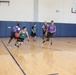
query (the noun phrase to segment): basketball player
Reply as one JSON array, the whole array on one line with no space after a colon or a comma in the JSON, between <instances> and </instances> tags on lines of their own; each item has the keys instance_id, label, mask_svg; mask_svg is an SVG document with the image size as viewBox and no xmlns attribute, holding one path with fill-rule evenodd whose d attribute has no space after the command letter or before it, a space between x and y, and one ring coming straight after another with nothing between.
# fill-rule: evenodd
<instances>
[{"instance_id":1,"label":"basketball player","mask_svg":"<svg viewBox=\"0 0 76 75\"><path fill-rule=\"evenodd\" d=\"M34 23L33 27L32 25L31 36L33 37L33 41L36 41L36 23Z\"/></svg>"},{"instance_id":2,"label":"basketball player","mask_svg":"<svg viewBox=\"0 0 76 75\"><path fill-rule=\"evenodd\" d=\"M56 31L56 26L54 25L54 21L52 20L50 25L49 26L47 31L48 33L47 34L47 38L50 38L51 42L51 46L53 43L53 35ZM45 43L46 39L44 39L43 43Z\"/></svg>"},{"instance_id":3,"label":"basketball player","mask_svg":"<svg viewBox=\"0 0 76 75\"><path fill-rule=\"evenodd\" d=\"M15 46L17 46L19 49L19 45L20 47L23 43L26 37L28 37L28 41L29 41L29 37L28 33L26 29L26 27L22 27L24 28L20 31L20 35L19 38L18 38L16 43Z\"/></svg>"},{"instance_id":4,"label":"basketball player","mask_svg":"<svg viewBox=\"0 0 76 75\"><path fill-rule=\"evenodd\" d=\"M43 27L42 25L43 38L43 40L45 36L46 38L47 32L48 25L45 20Z\"/></svg>"},{"instance_id":5,"label":"basketball player","mask_svg":"<svg viewBox=\"0 0 76 75\"><path fill-rule=\"evenodd\" d=\"M10 39L8 43L9 46L11 41L14 37L15 39L15 33L20 31L20 24L18 23L13 29L10 35Z\"/></svg>"}]
</instances>

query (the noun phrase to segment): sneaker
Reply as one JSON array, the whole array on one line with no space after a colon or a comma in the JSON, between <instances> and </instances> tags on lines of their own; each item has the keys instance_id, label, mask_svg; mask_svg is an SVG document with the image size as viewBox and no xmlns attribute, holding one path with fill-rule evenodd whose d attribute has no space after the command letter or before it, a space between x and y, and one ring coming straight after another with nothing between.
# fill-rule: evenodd
<instances>
[{"instance_id":1,"label":"sneaker","mask_svg":"<svg viewBox=\"0 0 76 75\"><path fill-rule=\"evenodd\" d=\"M51 44L52 46L52 43Z\"/></svg>"},{"instance_id":2,"label":"sneaker","mask_svg":"<svg viewBox=\"0 0 76 75\"><path fill-rule=\"evenodd\" d=\"M43 43L44 45L45 41L43 41Z\"/></svg>"},{"instance_id":3,"label":"sneaker","mask_svg":"<svg viewBox=\"0 0 76 75\"><path fill-rule=\"evenodd\" d=\"M19 45L16 46L19 48Z\"/></svg>"},{"instance_id":4,"label":"sneaker","mask_svg":"<svg viewBox=\"0 0 76 75\"><path fill-rule=\"evenodd\" d=\"M16 43L15 46L17 46Z\"/></svg>"},{"instance_id":5,"label":"sneaker","mask_svg":"<svg viewBox=\"0 0 76 75\"><path fill-rule=\"evenodd\" d=\"M14 44L16 45L14 46L19 48L19 45L18 44Z\"/></svg>"},{"instance_id":6,"label":"sneaker","mask_svg":"<svg viewBox=\"0 0 76 75\"><path fill-rule=\"evenodd\" d=\"M10 46L9 42L7 45L8 46Z\"/></svg>"},{"instance_id":7,"label":"sneaker","mask_svg":"<svg viewBox=\"0 0 76 75\"><path fill-rule=\"evenodd\" d=\"M16 45L15 43L14 47L18 46Z\"/></svg>"}]
</instances>

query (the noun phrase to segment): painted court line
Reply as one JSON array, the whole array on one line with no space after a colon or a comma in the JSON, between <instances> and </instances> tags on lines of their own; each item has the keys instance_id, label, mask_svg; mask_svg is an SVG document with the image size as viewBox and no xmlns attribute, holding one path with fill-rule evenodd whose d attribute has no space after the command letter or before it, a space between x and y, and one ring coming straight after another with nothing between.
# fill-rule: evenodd
<instances>
[{"instance_id":1,"label":"painted court line","mask_svg":"<svg viewBox=\"0 0 76 75\"><path fill-rule=\"evenodd\" d=\"M11 56L17 65L20 69L22 71L23 75L27 75L26 74L19 64L15 58L6 46L3 41L1 41L4 46Z\"/></svg>"},{"instance_id":2,"label":"painted court line","mask_svg":"<svg viewBox=\"0 0 76 75\"><path fill-rule=\"evenodd\" d=\"M53 73L55 74L47 74L50 75L58 75L58 73Z\"/></svg>"},{"instance_id":3,"label":"painted court line","mask_svg":"<svg viewBox=\"0 0 76 75\"><path fill-rule=\"evenodd\" d=\"M30 45L35 47L48 49L53 49L53 51L68 51L70 50L66 50L61 48L50 48L52 47L48 48L44 47L44 45L36 46L31 44L27 44L25 45Z\"/></svg>"},{"instance_id":4,"label":"painted court line","mask_svg":"<svg viewBox=\"0 0 76 75\"><path fill-rule=\"evenodd\" d=\"M25 45L30 45L35 47L48 49L53 49L53 51L70 51L71 53L71 50L69 50L57 47L58 48L52 48L50 47L46 48L45 45L41 44L43 45L37 46L31 44L27 44ZM76 51L76 50L72 50L72 51Z\"/></svg>"}]
</instances>

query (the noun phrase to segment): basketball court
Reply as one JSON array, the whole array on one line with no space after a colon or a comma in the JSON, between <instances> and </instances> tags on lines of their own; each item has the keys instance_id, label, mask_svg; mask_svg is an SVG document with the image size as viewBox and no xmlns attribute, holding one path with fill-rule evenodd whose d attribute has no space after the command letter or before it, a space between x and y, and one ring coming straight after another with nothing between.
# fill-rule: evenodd
<instances>
[{"instance_id":1,"label":"basketball court","mask_svg":"<svg viewBox=\"0 0 76 75\"><path fill-rule=\"evenodd\" d=\"M75 75L76 73L76 59L75 61L76 57L76 38L72 37L66 37L68 38L62 37L64 38L59 37L55 37L57 38L54 38L54 42L52 46L51 46L49 42L46 42L43 46L42 44L42 40L41 38L37 38L37 41L32 41L32 39L28 42L26 38L25 42L20 48L14 47L15 40L12 41L10 46L7 46L7 43L9 39L8 38L4 38L0 39L1 40L0 45L1 45L0 52L0 60L1 58L0 65L0 74L3 75Z\"/></svg>"},{"instance_id":2,"label":"basketball court","mask_svg":"<svg viewBox=\"0 0 76 75\"><path fill-rule=\"evenodd\" d=\"M76 0L0 0L0 75L76 75ZM48 40L49 38L50 40L49 42ZM45 40L46 38L47 40Z\"/></svg>"}]
</instances>

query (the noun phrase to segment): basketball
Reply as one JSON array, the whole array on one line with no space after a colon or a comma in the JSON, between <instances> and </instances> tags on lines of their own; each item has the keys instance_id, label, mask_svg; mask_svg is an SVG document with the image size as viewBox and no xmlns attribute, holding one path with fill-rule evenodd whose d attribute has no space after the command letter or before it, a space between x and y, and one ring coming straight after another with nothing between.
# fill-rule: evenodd
<instances>
[{"instance_id":1,"label":"basketball","mask_svg":"<svg viewBox=\"0 0 76 75\"><path fill-rule=\"evenodd\" d=\"M15 38L18 38L20 35L20 33L15 33Z\"/></svg>"}]
</instances>

